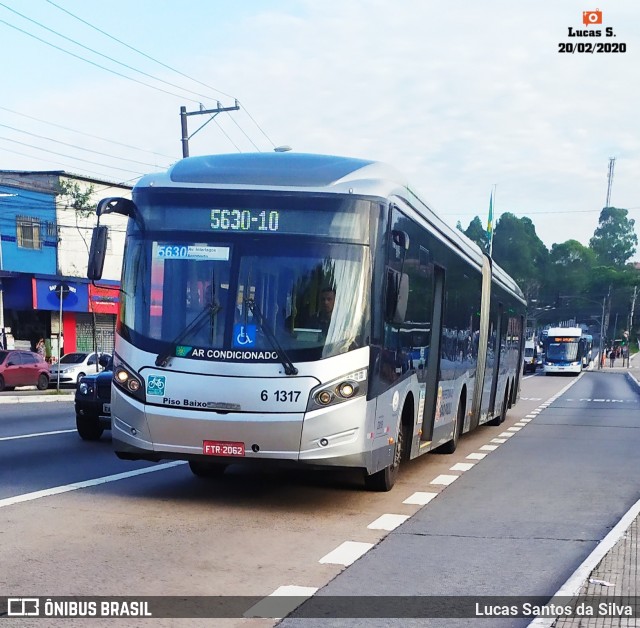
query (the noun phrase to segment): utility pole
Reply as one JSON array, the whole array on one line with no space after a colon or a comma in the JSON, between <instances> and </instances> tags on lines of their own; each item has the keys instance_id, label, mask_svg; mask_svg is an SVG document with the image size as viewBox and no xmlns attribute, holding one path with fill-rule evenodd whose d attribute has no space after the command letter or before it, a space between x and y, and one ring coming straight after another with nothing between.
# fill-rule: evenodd
<instances>
[{"instance_id":1,"label":"utility pole","mask_svg":"<svg viewBox=\"0 0 640 628\"><path fill-rule=\"evenodd\" d=\"M183 157L189 157L189 140L220 113L225 112L239 110L240 108L239 103L236 99L234 107L222 107L220 102L217 103L217 107L214 109L206 109L201 105L201 109L197 111L187 112L186 107L182 106L180 108L181 130L181 140ZM187 117L194 115L211 115L210 118L190 135L188 134Z\"/></svg>"},{"instance_id":2,"label":"utility pole","mask_svg":"<svg viewBox=\"0 0 640 628\"><path fill-rule=\"evenodd\" d=\"M609 160L608 176L608 180L607 193L605 207L610 207L610 203L612 188L613 179L615 162L616 158L614 157Z\"/></svg>"},{"instance_id":3,"label":"utility pole","mask_svg":"<svg viewBox=\"0 0 640 628\"><path fill-rule=\"evenodd\" d=\"M634 312L635 308L635 304L637 296L637 284L634 288L631 304L630 312L627 326L627 330L631 333L633 322Z\"/></svg>"}]
</instances>

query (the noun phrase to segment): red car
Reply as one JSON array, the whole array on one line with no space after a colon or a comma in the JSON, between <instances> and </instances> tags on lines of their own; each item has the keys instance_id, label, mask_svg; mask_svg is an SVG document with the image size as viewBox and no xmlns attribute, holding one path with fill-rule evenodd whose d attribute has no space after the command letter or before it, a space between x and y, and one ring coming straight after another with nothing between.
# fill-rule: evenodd
<instances>
[{"instance_id":1,"label":"red car","mask_svg":"<svg viewBox=\"0 0 640 628\"><path fill-rule=\"evenodd\" d=\"M0 350L0 391L7 390L12 390L17 386L36 386L40 390L45 390L48 386L50 378L50 371L49 366L43 358L38 354L30 351L18 350Z\"/></svg>"}]
</instances>

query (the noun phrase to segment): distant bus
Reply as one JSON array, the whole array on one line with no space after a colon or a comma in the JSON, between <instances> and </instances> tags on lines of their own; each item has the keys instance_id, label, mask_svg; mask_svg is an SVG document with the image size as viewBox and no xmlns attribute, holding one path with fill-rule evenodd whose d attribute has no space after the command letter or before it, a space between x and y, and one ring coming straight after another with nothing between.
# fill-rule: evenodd
<instances>
[{"instance_id":1,"label":"distant bus","mask_svg":"<svg viewBox=\"0 0 640 628\"><path fill-rule=\"evenodd\" d=\"M590 364L593 358L593 336L589 334L582 334L581 341L582 346L581 348L582 360L583 368L587 368Z\"/></svg>"},{"instance_id":2,"label":"distant bus","mask_svg":"<svg viewBox=\"0 0 640 628\"><path fill-rule=\"evenodd\" d=\"M367 488L388 491L395 483L400 463L435 449L453 453L460 435L484 423L500 423L519 396L526 303L517 284L472 242L437 216L395 170L376 162L341 157L287 153L196 156L177 162L168 172L144 176L133 189L132 200L112 198L99 202L98 215L114 212L129 216L114 355L114 381L111 407L113 447L121 459L187 459L194 475L210 476L222 473L228 464L250 463L362 469ZM102 275L108 228L99 225L94 231L88 276L96 281Z\"/></svg>"},{"instance_id":3,"label":"distant bus","mask_svg":"<svg viewBox=\"0 0 640 628\"><path fill-rule=\"evenodd\" d=\"M578 327L573 327L569 328L549 328L545 342L546 350L544 364L544 371L545 375L561 373L572 373L577 374L581 372L583 368L583 357L584 345L582 341L582 329Z\"/></svg>"}]
</instances>

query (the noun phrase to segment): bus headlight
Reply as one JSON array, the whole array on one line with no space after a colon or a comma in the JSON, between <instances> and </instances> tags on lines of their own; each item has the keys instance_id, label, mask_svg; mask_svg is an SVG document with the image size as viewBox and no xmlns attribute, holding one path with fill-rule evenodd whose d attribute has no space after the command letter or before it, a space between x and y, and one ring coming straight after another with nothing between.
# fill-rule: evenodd
<instances>
[{"instance_id":1,"label":"bus headlight","mask_svg":"<svg viewBox=\"0 0 640 628\"><path fill-rule=\"evenodd\" d=\"M324 405L328 405L332 401L333 397L330 391L325 390L321 390L316 396L316 400L319 404Z\"/></svg>"},{"instance_id":2,"label":"bus headlight","mask_svg":"<svg viewBox=\"0 0 640 628\"><path fill-rule=\"evenodd\" d=\"M331 382L320 386L311 392L307 410L308 411L337 404L366 394L367 388L367 369L363 369L358 371L350 373Z\"/></svg>"},{"instance_id":3,"label":"bus headlight","mask_svg":"<svg viewBox=\"0 0 640 628\"><path fill-rule=\"evenodd\" d=\"M126 364L116 357L114 357L114 375L113 380L117 387L125 393L138 399L145 402L144 391L144 386L142 381L138 375Z\"/></svg>"},{"instance_id":4,"label":"bus headlight","mask_svg":"<svg viewBox=\"0 0 640 628\"><path fill-rule=\"evenodd\" d=\"M339 396L346 399L350 398L356 395L358 390L358 386L355 382L345 381L340 384L337 388L337 392Z\"/></svg>"}]
</instances>

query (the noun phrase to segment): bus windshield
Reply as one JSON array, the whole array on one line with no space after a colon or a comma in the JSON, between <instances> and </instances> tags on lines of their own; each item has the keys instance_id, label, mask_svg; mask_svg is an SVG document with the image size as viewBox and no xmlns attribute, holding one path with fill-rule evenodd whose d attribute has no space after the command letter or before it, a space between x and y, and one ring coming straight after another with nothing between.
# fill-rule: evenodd
<instances>
[{"instance_id":1,"label":"bus windshield","mask_svg":"<svg viewBox=\"0 0 640 628\"><path fill-rule=\"evenodd\" d=\"M548 345L547 354L547 360L554 361L576 361L578 357L579 341L576 339L572 341L562 342L556 342L550 341Z\"/></svg>"},{"instance_id":2,"label":"bus windshield","mask_svg":"<svg viewBox=\"0 0 640 628\"><path fill-rule=\"evenodd\" d=\"M207 241L175 233L151 237L131 236L127 245L129 249L123 274L121 321L121 333L139 347L157 353L164 352L178 338L173 355L189 358L228 361L278 361L280 349L293 360L317 359L338 354L363 345L363 326L366 320L370 266L367 246L285 237L265 238L210 235Z\"/></svg>"}]
</instances>

